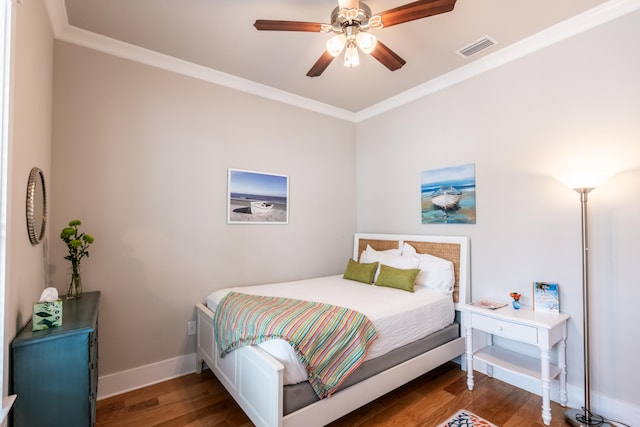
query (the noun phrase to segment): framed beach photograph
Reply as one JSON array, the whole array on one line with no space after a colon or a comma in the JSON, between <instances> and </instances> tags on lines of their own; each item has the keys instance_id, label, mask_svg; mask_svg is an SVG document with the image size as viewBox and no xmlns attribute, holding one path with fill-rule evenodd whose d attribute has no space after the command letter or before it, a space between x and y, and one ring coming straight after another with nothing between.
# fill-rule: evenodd
<instances>
[{"instance_id":1,"label":"framed beach photograph","mask_svg":"<svg viewBox=\"0 0 640 427\"><path fill-rule=\"evenodd\" d=\"M288 224L289 184L289 177L285 175L236 169L228 169L228 184L227 223L232 224Z\"/></svg>"},{"instance_id":2,"label":"framed beach photograph","mask_svg":"<svg viewBox=\"0 0 640 427\"><path fill-rule=\"evenodd\" d=\"M421 175L421 216L423 224L476 224L476 197L475 164L466 164L458 166L423 171Z\"/></svg>"}]
</instances>

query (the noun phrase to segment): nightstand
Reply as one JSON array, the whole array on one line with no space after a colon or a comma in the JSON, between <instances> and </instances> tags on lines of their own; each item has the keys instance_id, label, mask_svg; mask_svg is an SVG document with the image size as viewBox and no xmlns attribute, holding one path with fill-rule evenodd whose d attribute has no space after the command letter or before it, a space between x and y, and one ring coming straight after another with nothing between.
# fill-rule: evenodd
<instances>
[{"instance_id":1,"label":"nightstand","mask_svg":"<svg viewBox=\"0 0 640 427\"><path fill-rule=\"evenodd\" d=\"M63 321L60 327L38 331L32 331L32 322L28 322L11 344L12 356L12 376L11 387L17 398L13 408L13 427L79 426L90 427L95 425L95 420L98 377L98 316L100 292L84 292L80 298L71 300L63 299Z\"/></svg>"},{"instance_id":2,"label":"nightstand","mask_svg":"<svg viewBox=\"0 0 640 427\"><path fill-rule=\"evenodd\" d=\"M545 424L549 425L551 421L550 394L550 383L552 379L558 377L560 385L560 403L565 407L567 403L566 376L566 346L568 314L562 313L536 312L527 306L515 311L510 305L494 310L468 305L461 307L465 317L466 333L467 386L471 391L474 385L473 372L473 360L486 362L489 376L493 376L493 365L510 372L539 380L541 384L542 394L542 418ZM492 345L492 336L503 337L512 340L537 346L540 350L540 358L535 358ZM488 333L489 340L488 345L473 353L473 330L479 330ZM550 363L550 350L558 345L558 365Z\"/></svg>"}]
</instances>

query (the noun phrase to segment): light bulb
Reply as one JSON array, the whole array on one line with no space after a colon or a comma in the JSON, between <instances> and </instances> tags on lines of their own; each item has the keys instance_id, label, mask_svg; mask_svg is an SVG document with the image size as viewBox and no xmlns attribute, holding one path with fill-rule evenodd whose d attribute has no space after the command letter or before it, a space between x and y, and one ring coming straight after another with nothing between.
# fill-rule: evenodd
<instances>
[{"instance_id":1,"label":"light bulb","mask_svg":"<svg viewBox=\"0 0 640 427\"><path fill-rule=\"evenodd\" d=\"M377 43L377 39L374 35L364 32L359 32L356 37L356 41L359 47L364 53L369 54L375 49Z\"/></svg>"},{"instance_id":2,"label":"light bulb","mask_svg":"<svg viewBox=\"0 0 640 427\"><path fill-rule=\"evenodd\" d=\"M344 62L344 66L350 68L355 67L359 65L359 56L356 45L352 43L346 48Z\"/></svg>"},{"instance_id":3,"label":"light bulb","mask_svg":"<svg viewBox=\"0 0 640 427\"><path fill-rule=\"evenodd\" d=\"M573 189L577 189L588 188L592 189L597 187L602 184L614 175L614 173L607 171L596 171L592 172L580 172L557 176L554 176L554 178Z\"/></svg>"},{"instance_id":4,"label":"light bulb","mask_svg":"<svg viewBox=\"0 0 640 427\"><path fill-rule=\"evenodd\" d=\"M344 47L346 43L346 38L342 33L333 37L327 41L326 46L327 52L334 56L334 57L340 54Z\"/></svg>"}]
</instances>

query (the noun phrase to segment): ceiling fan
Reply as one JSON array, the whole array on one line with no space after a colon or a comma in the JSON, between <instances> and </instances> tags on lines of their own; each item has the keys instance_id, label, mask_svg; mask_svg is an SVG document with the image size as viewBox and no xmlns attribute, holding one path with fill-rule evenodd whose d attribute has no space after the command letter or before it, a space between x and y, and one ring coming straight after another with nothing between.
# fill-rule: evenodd
<instances>
[{"instance_id":1,"label":"ceiling fan","mask_svg":"<svg viewBox=\"0 0 640 427\"><path fill-rule=\"evenodd\" d=\"M358 48L372 56L390 70L394 71L402 67L406 61L377 39L370 31L452 11L457 0L419 0L373 15L369 7L364 3L357 0L338 0L338 6L331 12L330 24L311 22L272 20L256 20L254 25L257 30L271 31L334 32L335 36L327 41L327 49L311 68L306 75L312 77L320 76L337 55L345 49L344 65L349 68L359 65L359 59Z\"/></svg>"}]
</instances>

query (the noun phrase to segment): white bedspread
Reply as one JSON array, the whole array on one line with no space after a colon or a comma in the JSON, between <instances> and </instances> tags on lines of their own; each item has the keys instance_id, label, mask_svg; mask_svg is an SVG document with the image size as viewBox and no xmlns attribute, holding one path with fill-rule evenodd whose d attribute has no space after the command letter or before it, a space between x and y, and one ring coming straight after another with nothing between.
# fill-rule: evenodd
<instances>
[{"instance_id":1,"label":"white bedspread","mask_svg":"<svg viewBox=\"0 0 640 427\"><path fill-rule=\"evenodd\" d=\"M451 324L454 319L454 305L451 296L422 286L416 286L414 293L391 288L365 284L343 279L341 275L297 281L264 285L227 288L216 291L207 297L207 305L214 312L219 301L230 291L241 292L247 294L288 298L325 303L348 308L358 311L366 315L373 324L379 336L369 349L366 360L374 358L435 332ZM258 344L285 366L284 380L285 384L293 384L307 380L305 369L298 361L293 350L285 340L275 339Z\"/></svg>"}]
</instances>

